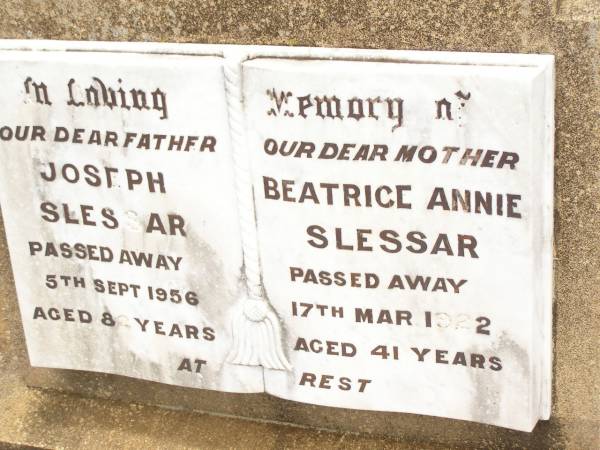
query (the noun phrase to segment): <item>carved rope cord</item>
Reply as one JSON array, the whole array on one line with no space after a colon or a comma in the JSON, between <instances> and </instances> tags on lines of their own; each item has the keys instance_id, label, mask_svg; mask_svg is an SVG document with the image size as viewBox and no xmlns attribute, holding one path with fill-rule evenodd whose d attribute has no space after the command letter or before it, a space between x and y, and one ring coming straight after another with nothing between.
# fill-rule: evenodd
<instances>
[{"instance_id":1,"label":"carved rope cord","mask_svg":"<svg viewBox=\"0 0 600 450\"><path fill-rule=\"evenodd\" d=\"M249 153L247 145L243 105L242 74L242 65L246 57L234 53L225 57L224 72L231 140L243 255L243 275L245 282L245 291L240 301L239 309L234 316L232 324L233 345L227 359L229 363L252 366L262 366L266 368L280 370L290 370L291 366L283 352L281 326L280 320L269 302L262 282L257 230L255 218L255 209Z\"/></svg>"}]
</instances>

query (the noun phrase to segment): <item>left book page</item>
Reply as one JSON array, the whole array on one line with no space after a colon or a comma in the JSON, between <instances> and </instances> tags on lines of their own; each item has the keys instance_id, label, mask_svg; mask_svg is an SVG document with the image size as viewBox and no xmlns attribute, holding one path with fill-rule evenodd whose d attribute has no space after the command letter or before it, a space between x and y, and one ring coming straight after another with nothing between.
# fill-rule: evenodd
<instances>
[{"instance_id":1,"label":"left book page","mask_svg":"<svg viewBox=\"0 0 600 450\"><path fill-rule=\"evenodd\" d=\"M214 56L188 56L129 53L0 51L0 199L30 361L33 366L86 370L111 373L177 385L235 392L263 392L262 368L232 365L225 362L231 343L230 323L233 307L242 289L242 256L229 137L222 58Z\"/></svg>"}]
</instances>

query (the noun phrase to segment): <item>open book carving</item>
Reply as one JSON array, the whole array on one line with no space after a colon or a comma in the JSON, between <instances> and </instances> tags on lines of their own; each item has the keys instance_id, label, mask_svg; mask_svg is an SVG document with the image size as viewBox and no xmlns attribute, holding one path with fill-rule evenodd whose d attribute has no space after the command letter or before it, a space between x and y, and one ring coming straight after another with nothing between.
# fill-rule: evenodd
<instances>
[{"instance_id":1,"label":"open book carving","mask_svg":"<svg viewBox=\"0 0 600 450\"><path fill-rule=\"evenodd\" d=\"M34 366L105 372L182 386L243 393L264 392L286 399L336 407L426 414L481 422L528 431L550 414L551 366L553 151L553 57L545 55L524 55L207 45L3 41L1 46L0 199L30 360Z\"/></svg>"}]
</instances>

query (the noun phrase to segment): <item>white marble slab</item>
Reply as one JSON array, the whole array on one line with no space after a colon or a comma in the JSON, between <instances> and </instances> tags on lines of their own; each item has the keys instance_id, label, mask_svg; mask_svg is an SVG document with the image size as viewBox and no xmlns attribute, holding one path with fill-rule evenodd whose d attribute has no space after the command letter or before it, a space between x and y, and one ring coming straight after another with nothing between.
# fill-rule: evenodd
<instances>
[{"instance_id":1,"label":"white marble slab","mask_svg":"<svg viewBox=\"0 0 600 450\"><path fill-rule=\"evenodd\" d=\"M247 107L248 145L252 158L260 253L265 287L270 300L287 325L287 346L294 371L270 373L265 379L267 392L296 401L351 408L408 412L472 420L530 431L539 418L547 417L549 401L550 290L551 276L549 269L552 166L548 139L552 106L545 95L551 87L548 66L493 66L470 64L438 64L275 59L262 58L244 63L244 101ZM452 189L471 196L467 211L453 204Z\"/></svg>"},{"instance_id":2,"label":"white marble slab","mask_svg":"<svg viewBox=\"0 0 600 450\"><path fill-rule=\"evenodd\" d=\"M0 41L0 78L3 88L0 118L0 198L31 365L105 372L185 386L237 392L266 392L290 400L346 408L426 414L481 422L528 431L550 414L552 281L553 57L530 55L182 44L33 41ZM51 255L52 245L83 243L112 256L109 261ZM123 250L153 256L148 268L118 261ZM161 301L159 288L178 290L186 298ZM456 188L470 211L451 198ZM53 167L65 172L50 182ZM177 136L186 136L177 151ZM162 217L162 230L152 212Z\"/></svg>"},{"instance_id":3,"label":"white marble slab","mask_svg":"<svg viewBox=\"0 0 600 450\"><path fill-rule=\"evenodd\" d=\"M231 342L229 310L239 296L242 254L236 206L221 57L207 56L152 55L85 52L4 52L0 54L0 83L3 87L0 126L6 139L0 140L0 196L31 364L38 366L100 371L180 385L230 391L263 391L261 369L235 366L222 370ZM45 83L49 104L37 103L33 83ZM105 106L100 83L105 86L111 104L109 86L115 90L116 106ZM136 107L130 89L139 89L145 93L148 110L142 107L141 93ZM88 104L87 88L99 90L99 106L95 106L94 91L88 91L93 104ZM101 319L108 312L117 326L105 326ZM33 138L33 127L43 131L43 140ZM76 280L86 287L72 287ZM82 257L66 257L81 251ZM80 243L85 246L83 250L73 248ZM151 219L154 212L161 222Z\"/></svg>"}]
</instances>

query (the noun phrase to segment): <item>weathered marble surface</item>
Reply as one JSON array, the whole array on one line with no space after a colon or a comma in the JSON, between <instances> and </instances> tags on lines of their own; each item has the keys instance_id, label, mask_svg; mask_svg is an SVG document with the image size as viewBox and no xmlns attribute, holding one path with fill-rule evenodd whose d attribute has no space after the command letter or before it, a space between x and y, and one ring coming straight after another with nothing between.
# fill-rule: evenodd
<instances>
[{"instance_id":1,"label":"weathered marble surface","mask_svg":"<svg viewBox=\"0 0 600 450\"><path fill-rule=\"evenodd\" d=\"M600 241L597 207L598 180L596 171L600 161L598 108L600 104L598 22L600 15L598 3L592 0L538 1L534 2L471 0L460 2L406 1L400 9L396 2L380 1L312 1L300 3L294 1L262 2L214 2L168 1L138 2L61 0L48 3L9 0L0 4L0 33L6 38L214 42L250 44L308 45L506 52L537 52L557 55L557 108L555 292L555 348L552 421L539 423L532 435L462 422L408 415L371 413L309 406L264 396L252 396L243 401L220 393L171 387L111 376L69 371L32 370L27 367L6 250L1 261L3 314L0 325L7 331L1 345L14 356L2 359L11 374L27 376L29 384L96 396L136 402L145 402L241 415L249 414L271 420L276 417L317 426L394 434L418 444L433 441L462 447L473 445L538 448L597 448L600 406L597 383L599 318L597 295L600 285L597 253ZM44 443L43 434L54 424L52 412L37 404L17 427L19 442Z\"/></svg>"},{"instance_id":2,"label":"weathered marble surface","mask_svg":"<svg viewBox=\"0 0 600 450\"><path fill-rule=\"evenodd\" d=\"M263 277L268 296L286 324L293 372L270 372L265 379L267 393L298 401L350 408L409 412L467 419L527 430L550 413L551 339L551 284L553 85L551 57L528 55L528 66L521 66L524 56L414 54L391 63L383 53L379 62L305 60L257 58L244 64L244 101L247 111L248 145L252 160ZM503 201L486 212L481 205L475 207L475 196L488 194ZM453 208L452 188L472 197L466 212L460 205ZM493 149L498 159L470 159L479 149ZM419 277L431 279L426 288L412 281ZM516 195L514 208L507 206L508 198ZM518 156L513 166L505 162ZM329 356L325 342L332 342Z\"/></svg>"},{"instance_id":3,"label":"weathered marble surface","mask_svg":"<svg viewBox=\"0 0 600 450\"><path fill-rule=\"evenodd\" d=\"M471 420L528 431L550 414L553 109L553 60L550 56L399 52L272 47L35 43L31 52L13 51L29 43L6 41L2 64L8 104L0 133L4 153L2 201L31 363L35 366L98 371L192 387L241 392L267 392L282 398L337 407L416 413ZM328 287L319 281L321 272L338 273ZM258 313L269 301L278 315ZM324 189L321 183L334 183L335 190Z\"/></svg>"},{"instance_id":4,"label":"weathered marble surface","mask_svg":"<svg viewBox=\"0 0 600 450\"><path fill-rule=\"evenodd\" d=\"M35 366L100 371L180 385L229 391L262 392L262 375L257 369L234 366L222 371L230 346L230 312L239 295L242 259L221 58L209 56L143 55L89 52L4 52L0 53L0 83L4 86L1 135L0 195L31 364ZM185 358L191 370L181 370ZM196 360L203 366L198 374Z\"/></svg>"}]
</instances>

